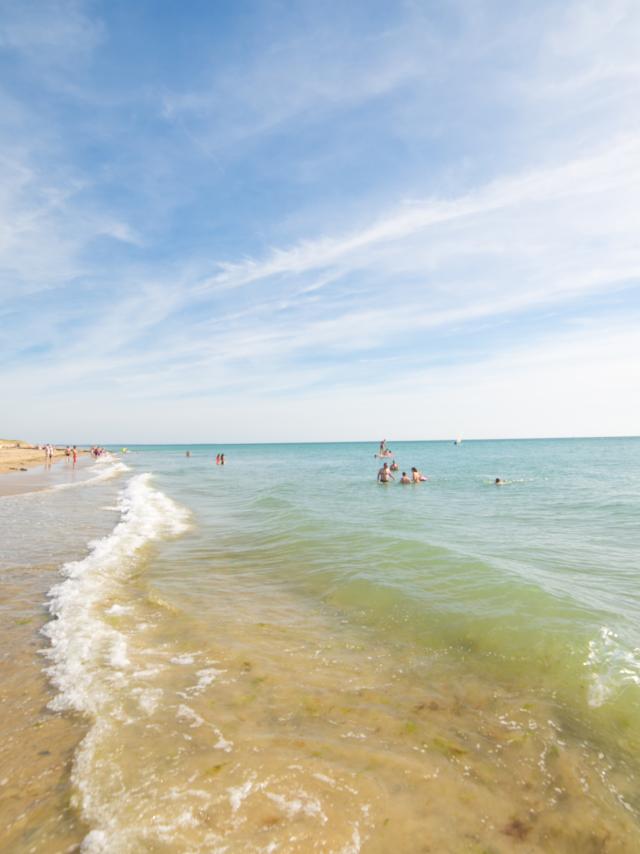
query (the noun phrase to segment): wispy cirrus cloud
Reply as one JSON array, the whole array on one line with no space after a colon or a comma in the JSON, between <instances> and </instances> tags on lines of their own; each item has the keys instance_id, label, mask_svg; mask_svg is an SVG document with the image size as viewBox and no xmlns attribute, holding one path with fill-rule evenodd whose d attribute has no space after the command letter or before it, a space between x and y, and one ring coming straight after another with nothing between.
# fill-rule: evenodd
<instances>
[{"instance_id":1,"label":"wispy cirrus cloud","mask_svg":"<svg viewBox=\"0 0 640 854\"><path fill-rule=\"evenodd\" d=\"M508 394L535 420L525 396L541 397L564 413L562 391L581 389L576 412L596 420L586 392L590 370L602 389L606 372L616 372L606 404L628 424L635 322L640 312L640 121L636 106L640 72L635 51L640 12L634 3L617 0L606 10L596 3L544 4L498 12L491 4L446 3L440 6L354 4L327 14L302 3L283 16L276 5L257 3L254 17L212 7L176 17L143 5L134 11L75 1L65 4L38 3L10 10L0 27L0 59L10 71L0 86L0 268L0 378L18 402L43 383L43 401L60 401L60 384L74 388L64 405L88 425L81 401L103 410L106 427L117 407L150 430L180 400L188 413L211 414L236 437L265 439L245 426L276 419L308 438L339 400L346 434L354 439L385 394L398 410L385 432L416 435L401 412L404 397L416 393L430 419L435 399L444 413L433 430L451 431L467 400L499 409L503 433L524 431L524 421L502 405ZM471 422L490 434L484 414L476 411Z\"/></svg>"},{"instance_id":2,"label":"wispy cirrus cloud","mask_svg":"<svg viewBox=\"0 0 640 854\"><path fill-rule=\"evenodd\" d=\"M56 0L50 3L39 0L25 0L15 3L9 1L1 3L0 28L0 49L15 52L24 56L33 67L40 68L43 63L67 66L76 62L79 55L86 55L99 44L103 36L103 27L99 20L91 16L86 3L81 0Z\"/></svg>"},{"instance_id":3,"label":"wispy cirrus cloud","mask_svg":"<svg viewBox=\"0 0 640 854\"><path fill-rule=\"evenodd\" d=\"M346 272L350 269L377 264L379 260L373 253L387 246L396 247L406 241L452 223L473 224L500 215L512 219L515 211L528 228L532 223L527 217L536 208L538 227L548 223L549 208L569 203L573 219L564 223L565 231L592 231L597 227L598 234L605 236L607 231L626 235L631 247L638 223L633 214L629 218L629 202L637 199L640 191L640 135L632 135L615 141L596 153L552 167L503 178L460 198L445 200L415 201L361 229L343 236L307 240L287 249L275 249L264 259L221 264L221 271L198 285L199 290L239 287L280 275L298 275L334 267ZM611 216L606 224L602 222L602 204L604 200ZM467 246L463 243L454 248L449 243L449 252L464 252ZM481 239L474 227L475 248L481 249ZM502 231L493 224L494 240ZM436 235L440 241L443 235L440 230Z\"/></svg>"}]
</instances>

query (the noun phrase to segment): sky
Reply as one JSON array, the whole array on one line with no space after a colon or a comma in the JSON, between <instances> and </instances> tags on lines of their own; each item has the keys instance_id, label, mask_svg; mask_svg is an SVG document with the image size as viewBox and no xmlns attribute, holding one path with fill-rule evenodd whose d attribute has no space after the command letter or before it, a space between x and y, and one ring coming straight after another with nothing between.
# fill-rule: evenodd
<instances>
[{"instance_id":1,"label":"sky","mask_svg":"<svg viewBox=\"0 0 640 854\"><path fill-rule=\"evenodd\" d=\"M499 0L355 0L351 2L276 0L0 1L0 435L36 441L109 443L381 440L604 435L640 434L640 3L635 0L532 0L510 5Z\"/></svg>"}]
</instances>

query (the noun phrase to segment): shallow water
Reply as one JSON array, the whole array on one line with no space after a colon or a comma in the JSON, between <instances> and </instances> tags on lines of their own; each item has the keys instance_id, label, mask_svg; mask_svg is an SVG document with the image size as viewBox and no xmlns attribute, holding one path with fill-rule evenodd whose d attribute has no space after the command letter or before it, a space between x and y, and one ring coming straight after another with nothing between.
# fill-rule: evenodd
<instances>
[{"instance_id":1,"label":"shallow water","mask_svg":"<svg viewBox=\"0 0 640 854\"><path fill-rule=\"evenodd\" d=\"M13 623L6 642L21 653L8 671L32 673L25 697L50 702L45 718L62 729L50 738L66 748L37 758L55 767L57 798L45 796L52 783L36 775L36 758L27 763L44 792L36 831L19 797L8 814L8 841L20 850L62 850L76 840L88 851L635 851L640 849L638 762L640 739L640 598L638 591L640 443L638 439L439 443L404 443L394 448L402 471L416 464L430 479L416 486L376 485L375 446L366 444L194 447L135 448L121 463L103 462L83 487L2 499L3 518L13 519L3 556L7 609L30 597L33 625ZM45 657L28 646L46 616L37 612L46 586L51 616L38 643ZM52 545L47 518L64 532ZM31 738L27 727L14 734L14 745ZM227 465L215 467L215 451L225 449ZM4 707L18 704L16 691L9 690Z\"/></svg>"}]
</instances>

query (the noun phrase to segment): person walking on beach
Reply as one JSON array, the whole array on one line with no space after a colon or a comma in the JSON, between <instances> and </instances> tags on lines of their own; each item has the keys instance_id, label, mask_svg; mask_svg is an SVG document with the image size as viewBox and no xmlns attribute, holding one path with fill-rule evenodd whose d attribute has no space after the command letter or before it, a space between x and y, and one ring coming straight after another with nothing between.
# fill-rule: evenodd
<instances>
[{"instance_id":1,"label":"person walking on beach","mask_svg":"<svg viewBox=\"0 0 640 854\"><path fill-rule=\"evenodd\" d=\"M386 483L390 481L395 479L389 468L388 462L385 462L378 472L377 477L377 481L381 483Z\"/></svg>"},{"instance_id":2,"label":"person walking on beach","mask_svg":"<svg viewBox=\"0 0 640 854\"><path fill-rule=\"evenodd\" d=\"M74 444L72 451L73 461L73 465L75 466L77 462L77 449L75 445Z\"/></svg>"}]
</instances>

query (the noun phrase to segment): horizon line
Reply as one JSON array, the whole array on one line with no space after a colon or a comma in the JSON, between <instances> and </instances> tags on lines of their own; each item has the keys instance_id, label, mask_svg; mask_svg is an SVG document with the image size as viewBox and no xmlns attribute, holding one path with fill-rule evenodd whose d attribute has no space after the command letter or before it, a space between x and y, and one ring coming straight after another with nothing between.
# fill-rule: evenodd
<instances>
[{"instance_id":1,"label":"horizon line","mask_svg":"<svg viewBox=\"0 0 640 854\"><path fill-rule=\"evenodd\" d=\"M105 447L112 446L126 447L137 446L149 447L160 446L178 447L185 446L209 446L218 445L237 446L260 445L283 445L296 444L311 445L334 444L368 444L379 445L380 439L358 439L356 440L288 440L228 442L217 440L201 442L106 442L99 446ZM640 439L640 434L616 434L612 435L584 435L562 436L532 436L468 438L460 438L460 444L471 442L516 441L562 441L585 440L620 439ZM399 444L424 442L443 443L456 443L456 438L450 438L430 439L420 438L388 440ZM74 444L94 446L98 443L87 443L78 442Z\"/></svg>"}]
</instances>

